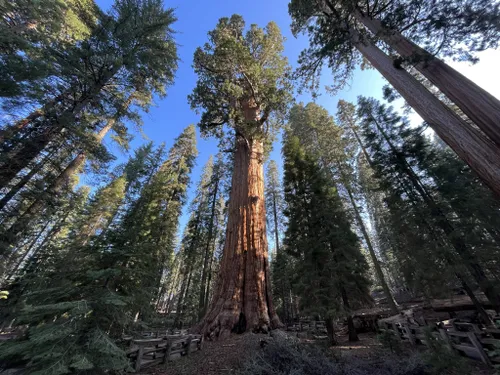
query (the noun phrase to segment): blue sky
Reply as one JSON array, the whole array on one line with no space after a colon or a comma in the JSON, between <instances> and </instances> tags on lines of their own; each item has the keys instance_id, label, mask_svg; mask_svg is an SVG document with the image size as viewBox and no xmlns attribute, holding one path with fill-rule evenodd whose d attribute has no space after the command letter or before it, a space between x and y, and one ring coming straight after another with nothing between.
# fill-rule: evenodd
<instances>
[{"instance_id":1,"label":"blue sky","mask_svg":"<svg viewBox=\"0 0 500 375\"><path fill-rule=\"evenodd\" d=\"M143 118L144 125L143 129L148 138L158 144L164 142L168 148L185 127L198 122L198 115L191 110L186 98L195 86L196 78L192 68L192 57L196 48L207 41L207 32L214 28L219 18L236 14L242 15L248 25L255 23L262 27L270 21L276 22L286 38L285 53L291 65L295 68L298 55L307 44L307 39L303 37L297 39L292 36L289 26L291 22L287 9L289 0L254 0L250 2L238 0L214 0L210 1L190 0L166 1L166 6L175 8L178 20L173 26L177 32L176 39L179 46L179 55L181 60L174 85L169 88L167 98L156 101L156 105ZM334 114L339 99L355 101L358 95L381 97L381 89L385 82L375 70L357 70L354 75L350 85L333 97L325 92L315 101ZM486 74L498 71L495 66L500 60L500 51L486 51L483 55L480 63L473 66L463 63L452 65L457 69L488 90L495 96L500 97L500 77ZM217 153L217 141L213 139L204 140L198 137L199 157L191 178L190 197L194 191L203 166L210 156ZM280 145L276 144L271 155L271 159L281 160ZM112 5L112 0L95 0L102 9L107 9ZM312 98L307 94L296 97L297 101L309 102ZM135 147L146 141L138 134L132 145ZM324 85L331 84L329 73L325 72L323 77ZM185 224L187 217L186 213L181 219L181 227ZM125 159L124 154L118 159Z\"/></svg>"}]
</instances>

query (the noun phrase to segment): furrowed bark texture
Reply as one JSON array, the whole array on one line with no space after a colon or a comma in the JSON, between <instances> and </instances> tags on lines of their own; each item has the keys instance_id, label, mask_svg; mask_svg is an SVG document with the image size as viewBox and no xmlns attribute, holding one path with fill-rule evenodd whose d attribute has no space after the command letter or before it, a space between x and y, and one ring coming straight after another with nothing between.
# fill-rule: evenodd
<instances>
[{"instance_id":1,"label":"furrowed bark texture","mask_svg":"<svg viewBox=\"0 0 500 375\"><path fill-rule=\"evenodd\" d=\"M231 189L226 237L217 285L211 305L204 319L202 331L207 337L224 337L232 333L242 333L246 331L265 332L281 325L274 309L271 296L264 197L263 144L260 140L247 140L241 136L237 137Z\"/></svg>"},{"instance_id":2,"label":"furrowed bark texture","mask_svg":"<svg viewBox=\"0 0 500 375\"><path fill-rule=\"evenodd\" d=\"M402 96L415 111L427 122L443 141L451 147L464 162L468 164L471 168L496 195L500 197L500 149L492 141L475 129L470 126L449 109L421 84L403 69L396 68L392 59L376 46L366 40L361 40L359 35L353 31L351 35L353 43L361 53L389 82Z\"/></svg>"},{"instance_id":3,"label":"furrowed bark texture","mask_svg":"<svg viewBox=\"0 0 500 375\"><path fill-rule=\"evenodd\" d=\"M487 136L498 145L500 145L500 101L485 90L441 60L406 38L397 31L385 28L380 21L356 12L354 17L369 30L388 44L403 57L410 60L418 71L422 74L461 109Z\"/></svg>"}]
</instances>

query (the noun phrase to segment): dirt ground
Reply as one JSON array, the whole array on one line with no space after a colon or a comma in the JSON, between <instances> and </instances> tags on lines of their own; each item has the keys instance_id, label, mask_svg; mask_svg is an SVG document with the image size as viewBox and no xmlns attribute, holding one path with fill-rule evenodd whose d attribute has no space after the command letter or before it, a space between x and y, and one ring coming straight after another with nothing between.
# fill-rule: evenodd
<instances>
[{"instance_id":1,"label":"dirt ground","mask_svg":"<svg viewBox=\"0 0 500 375\"><path fill-rule=\"evenodd\" d=\"M235 374L242 363L253 354L261 348L261 340L269 339L268 335L247 333L243 335L234 335L223 341L204 341L203 350L194 352L189 356L170 362L164 367L160 366L146 370L143 374L166 375L220 375ZM347 336L338 337L338 345L331 348L335 354L349 360L363 359L373 361L375 366L377 362L383 360L381 353L382 346L374 333L359 334L360 341L353 343L349 342ZM480 363L470 360L471 375L491 375L495 372L487 368ZM301 341L308 342L312 341L305 339Z\"/></svg>"},{"instance_id":2,"label":"dirt ground","mask_svg":"<svg viewBox=\"0 0 500 375\"><path fill-rule=\"evenodd\" d=\"M266 335L260 334L247 333L242 335L233 335L228 339L221 341L205 341L201 351L197 351L188 356L168 363L164 369L157 367L152 369L146 374L165 375L204 375L233 374L249 355L260 349L260 340L268 338Z\"/></svg>"}]
</instances>

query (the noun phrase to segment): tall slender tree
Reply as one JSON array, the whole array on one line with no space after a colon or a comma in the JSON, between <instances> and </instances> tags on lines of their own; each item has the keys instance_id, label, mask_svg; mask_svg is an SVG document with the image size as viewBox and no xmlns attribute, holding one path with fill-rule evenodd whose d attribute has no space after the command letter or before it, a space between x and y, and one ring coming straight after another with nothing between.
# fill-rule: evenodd
<instances>
[{"instance_id":1,"label":"tall slender tree","mask_svg":"<svg viewBox=\"0 0 500 375\"><path fill-rule=\"evenodd\" d=\"M369 251L377 280L383 288L389 306L394 313L398 313L397 307L377 257L373 243L362 217L362 212L358 197L359 187L355 178L356 158L356 142L341 127L337 126L332 116L323 108L313 103L305 105L300 104L293 107L291 113L289 123L291 130L301 141L302 146L308 152L317 156L324 170L331 178L345 198L347 206L354 216L356 225Z\"/></svg>"},{"instance_id":2,"label":"tall slender tree","mask_svg":"<svg viewBox=\"0 0 500 375\"><path fill-rule=\"evenodd\" d=\"M421 84L378 47L363 27L359 27L358 23L351 14L352 6L341 7L345 2L334 3L327 1L318 1L311 3L299 0L290 3L289 10L293 20L292 31L296 34L304 30L309 34L311 43L309 48L303 51L299 59L300 67L297 74L314 87L318 84L317 78L325 61L335 72L336 88L342 87L362 57L369 61L389 82L421 117L428 122L436 132L478 175L496 194L500 195L500 150L495 143L448 108Z\"/></svg>"},{"instance_id":3,"label":"tall slender tree","mask_svg":"<svg viewBox=\"0 0 500 375\"><path fill-rule=\"evenodd\" d=\"M378 139L380 147L378 152L383 153L384 149L389 151L393 162L392 168L396 173L397 180L405 186L410 186L415 198L424 203L429 211L428 215L433 220L433 224L438 230L437 235L445 236L446 239L478 285L488 298L495 310L498 310L499 302L499 295L494 284L488 277L469 244L464 235L451 219L453 211L448 211L446 207L433 196L428 187L413 168L405 154L404 146L393 127L400 125L399 131L403 134L408 125L406 120L397 115L391 108L387 108L373 99L359 98L359 113L368 139ZM389 173L389 169L379 169L379 173Z\"/></svg>"},{"instance_id":4,"label":"tall slender tree","mask_svg":"<svg viewBox=\"0 0 500 375\"><path fill-rule=\"evenodd\" d=\"M351 230L351 226L339 195L332 182L327 178L318 158L305 151L301 146L298 137L287 134L284 147L285 163L285 198L287 207L286 211L289 221L285 239L286 250L298 258L296 275L298 292L304 309L310 313L321 314L325 319L331 344L335 344L335 336L333 330L333 318L341 314L347 317L350 341L358 340L351 313L351 309L369 301L368 290L368 280L365 275L367 265L364 257L361 253L357 237Z\"/></svg>"},{"instance_id":5,"label":"tall slender tree","mask_svg":"<svg viewBox=\"0 0 500 375\"><path fill-rule=\"evenodd\" d=\"M31 115L22 129L1 144L0 163L1 167L0 180L0 187L6 187L19 172L28 166L30 162L40 155L49 144L60 136L77 135L95 131L93 119L114 108L119 108L121 102L127 101L122 92L139 91L151 94L155 92L161 95L165 94L165 87L173 82L173 77L177 64L176 46L172 36L171 26L175 19L172 9L164 10L162 0L146 1L141 0L125 1L117 0L110 13L99 18L98 23L88 38L61 53L53 54L60 59L59 64L63 66L58 85L59 93L44 102L42 109ZM77 69L83 65L85 69Z\"/></svg>"},{"instance_id":6,"label":"tall slender tree","mask_svg":"<svg viewBox=\"0 0 500 375\"><path fill-rule=\"evenodd\" d=\"M265 331L277 327L280 323L273 306L270 287L267 241L266 235L263 168L265 148L272 130L271 119L285 112L290 99L289 66L283 54L283 38L276 24L271 22L263 29L253 24L248 32L244 33L245 24L241 16L234 15L229 18L222 18L213 31L209 32L209 42L195 52L194 67L198 77L197 85L189 99L193 108L203 110L199 126L204 133L223 137L223 125L231 126L234 145L234 161L225 246L220 268L218 284L210 307L203 321L202 328L206 335L227 336L230 332Z\"/></svg>"},{"instance_id":7,"label":"tall slender tree","mask_svg":"<svg viewBox=\"0 0 500 375\"><path fill-rule=\"evenodd\" d=\"M270 229L274 239L275 255L280 252L281 233L283 229L283 212L284 206L282 187L279 174L278 167L275 161L271 160L268 164L266 178L266 210L268 218L267 220L270 225Z\"/></svg>"}]
</instances>

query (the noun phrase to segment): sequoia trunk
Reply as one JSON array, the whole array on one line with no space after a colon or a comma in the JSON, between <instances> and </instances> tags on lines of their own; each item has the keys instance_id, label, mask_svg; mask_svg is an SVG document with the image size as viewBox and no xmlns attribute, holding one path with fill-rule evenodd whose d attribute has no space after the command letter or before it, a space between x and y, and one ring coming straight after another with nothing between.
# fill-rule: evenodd
<instances>
[{"instance_id":1,"label":"sequoia trunk","mask_svg":"<svg viewBox=\"0 0 500 375\"><path fill-rule=\"evenodd\" d=\"M464 121L451 111L420 83L404 70L396 68L392 59L376 46L367 40L361 40L359 35L352 30L352 42L361 53L389 82L403 97L409 104L434 130L457 154L463 161L467 163L476 174L494 191L496 195L500 197L500 149L489 139Z\"/></svg>"},{"instance_id":2,"label":"sequoia trunk","mask_svg":"<svg viewBox=\"0 0 500 375\"><path fill-rule=\"evenodd\" d=\"M232 332L241 333L246 331L265 332L279 326L280 322L274 309L271 296L267 241L266 236L266 222L264 198L263 147L262 140L248 139L238 135L236 143L226 236L217 285L211 305L202 324L202 331L206 336L224 337Z\"/></svg>"},{"instance_id":3,"label":"sequoia trunk","mask_svg":"<svg viewBox=\"0 0 500 375\"><path fill-rule=\"evenodd\" d=\"M395 30L388 29L383 26L380 20L365 16L359 12L355 12L356 19L362 23L373 33L384 41L403 57L409 59L416 69L421 73L460 108L476 125L498 145L500 145L500 101L489 93L448 65L411 41Z\"/></svg>"}]
</instances>

